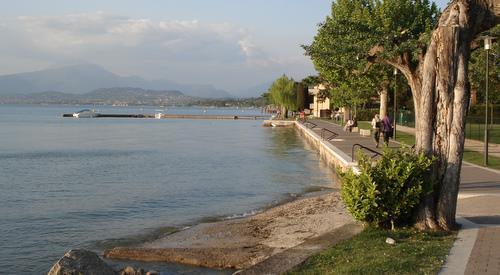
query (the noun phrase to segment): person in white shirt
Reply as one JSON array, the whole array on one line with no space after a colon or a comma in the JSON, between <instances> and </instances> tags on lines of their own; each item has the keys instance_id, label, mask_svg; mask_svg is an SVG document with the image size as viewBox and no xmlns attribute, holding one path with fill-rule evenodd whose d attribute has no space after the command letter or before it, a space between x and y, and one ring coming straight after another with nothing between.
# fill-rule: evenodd
<instances>
[{"instance_id":1,"label":"person in white shirt","mask_svg":"<svg viewBox=\"0 0 500 275\"><path fill-rule=\"evenodd\" d=\"M380 134L381 122L379 114L375 114L374 118L372 119L371 124L373 131L373 136L377 149L379 146Z\"/></svg>"}]
</instances>

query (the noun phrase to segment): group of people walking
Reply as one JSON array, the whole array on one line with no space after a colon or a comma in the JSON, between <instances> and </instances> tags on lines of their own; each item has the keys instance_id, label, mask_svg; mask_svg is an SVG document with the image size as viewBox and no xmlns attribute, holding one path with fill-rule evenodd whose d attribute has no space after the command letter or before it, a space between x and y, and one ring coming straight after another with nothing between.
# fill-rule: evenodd
<instances>
[{"instance_id":1,"label":"group of people walking","mask_svg":"<svg viewBox=\"0 0 500 275\"><path fill-rule=\"evenodd\" d=\"M382 133L384 140L385 145L388 146L389 142L389 140L393 135L393 130L391 122L388 116L386 114L381 120L379 114L376 114L372 120L371 123L372 128L374 131L373 136L377 149L379 146L380 134Z\"/></svg>"}]
</instances>

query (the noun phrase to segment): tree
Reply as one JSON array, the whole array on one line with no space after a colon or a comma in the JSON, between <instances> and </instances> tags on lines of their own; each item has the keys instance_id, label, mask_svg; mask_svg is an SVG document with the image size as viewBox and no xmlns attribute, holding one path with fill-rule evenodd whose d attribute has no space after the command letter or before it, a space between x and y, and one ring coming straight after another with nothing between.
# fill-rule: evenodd
<instances>
[{"instance_id":1,"label":"tree","mask_svg":"<svg viewBox=\"0 0 500 275\"><path fill-rule=\"evenodd\" d=\"M287 114L288 110L297 110L297 97L296 92L295 81L291 78L289 78L285 75L280 76L271 86L268 91L271 102L281 107L282 109L282 117L287 119Z\"/></svg>"},{"instance_id":2,"label":"tree","mask_svg":"<svg viewBox=\"0 0 500 275\"><path fill-rule=\"evenodd\" d=\"M350 86L345 83L331 87L329 95L330 100L333 105L339 107L346 107L353 111L352 113L353 117L357 115L357 107L367 103L371 96L374 95L374 88L368 88L363 84L359 84L357 85L353 82Z\"/></svg>"},{"instance_id":3,"label":"tree","mask_svg":"<svg viewBox=\"0 0 500 275\"><path fill-rule=\"evenodd\" d=\"M321 23L317 34L312 44L304 47L306 54L310 56L317 70L332 85L345 88L352 87L346 97L353 97L361 90L364 94L358 97L365 100L370 97L368 90L373 96L377 90L381 103L380 114L387 113L388 92L392 74L392 67L385 62L376 62L372 59L367 58L369 52L375 45L388 44L397 38L398 32L391 30L399 23L405 31L406 35L412 36L412 42L418 41L418 34L431 29L433 23L423 20L418 20L414 18L436 17L437 7L428 4L416 9L406 1L393 0L391 4L385 0L385 7L375 0L340 0L332 3L332 15L327 17L325 22ZM390 18L398 16L397 21ZM405 45L408 50L414 49Z\"/></svg>"},{"instance_id":4,"label":"tree","mask_svg":"<svg viewBox=\"0 0 500 275\"><path fill-rule=\"evenodd\" d=\"M322 83L324 81L318 76L310 75L301 80L301 83L305 86L309 87L310 86L314 86Z\"/></svg>"},{"instance_id":5,"label":"tree","mask_svg":"<svg viewBox=\"0 0 500 275\"><path fill-rule=\"evenodd\" d=\"M261 94L260 97L261 98L263 99L265 105L267 105L271 104L271 101L269 92L265 92Z\"/></svg>"},{"instance_id":6,"label":"tree","mask_svg":"<svg viewBox=\"0 0 500 275\"><path fill-rule=\"evenodd\" d=\"M426 0L340 0L332 5L332 13L321 26L308 52L317 68L329 71L341 71L337 67L347 64L347 70L369 68L373 64L385 64L397 68L405 76L412 91L416 120L416 149L428 156L435 155L436 161L429 174L427 180L433 183L433 191L423 199L417 218L417 227L449 230L454 228L456 208L464 141L465 117L470 95L468 77L468 62L470 54L470 44L479 33L496 25L500 20L498 4L495 8L495 0L453 0L438 19L437 7ZM329 55L335 55L331 64L327 65ZM344 60L346 56L355 56L355 59ZM351 64L354 60L359 60L357 64ZM332 49L326 45L336 45Z\"/></svg>"},{"instance_id":7,"label":"tree","mask_svg":"<svg viewBox=\"0 0 500 275\"><path fill-rule=\"evenodd\" d=\"M471 89L476 91L478 97L478 101L484 103L485 92L486 64L486 52L483 47L483 43L482 39L476 39L477 43L473 45L474 49L471 55L469 66L469 72L471 84ZM493 44L491 49L489 52L489 73L488 77L489 83L489 91L500 91L500 46L497 39ZM496 92L489 93L489 103L496 104L500 103L500 93ZM500 37L500 25L498 25L490 30L488 35L494 37Z\"/></svg>"},{"instance_id":8,"label":"tree","mask_svg":"<svg viewBox=\"0 0 500 275\"><path fill-rule=\"evenodd\" d=\"M415 108L422 114L417 130L417 148L428 155L434 154L438 159L430 177L437 183L433 193L427 197L422 206L418 217L420 227L439 228L449 230L455 227L455 219L457 199L464 145L465 119L470 97L470 84L468 80L468 67L472 41L480 33L491 28L500 23L500 10L495 0L455 0L449 4L440 17L437 28L433 31L431 40L422 63L420 78L422 84L421 88L417 93L422 100Z\"/></svg>"},{"instance_id":9,"label":"tree","mask_svg":"<svg viewBox=\"0 0 500 275\"><path fill-rule=\"evenodd\" d=\"M297 85L297 97L298 107L297 105L298 110L302 111L305 109L309 109L310 104L313 103L314 99L313 96L309 95L309 88L311 88L322 83L324 83L324 81L320 76L310 75L301 80Z\"/></svg>"},{"instance_id":10,"label":"tree","mask_svg":"<svg viewBox=\"0 0 500 275\"><path fill-rule=\"evenodd\" d=\"M304 110L307 99L308 91L308 87L302 83L300 82L296 82L295 84L296 90L297 110L300 111Z\"/></svg>"}]
</instances>

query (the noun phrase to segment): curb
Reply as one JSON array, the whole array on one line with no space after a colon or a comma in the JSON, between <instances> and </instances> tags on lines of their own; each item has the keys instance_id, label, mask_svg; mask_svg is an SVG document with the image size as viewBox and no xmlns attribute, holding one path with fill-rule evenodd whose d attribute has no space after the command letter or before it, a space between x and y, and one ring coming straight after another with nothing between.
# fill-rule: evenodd
<instances>
[{"instance_id":1,"label":"curb","mask_svg":"<svg viewBox=\"0 0 500 275\"><path fill-rule=\"evenodd\" d=\"M441 269L438 274L441 275L451 275L464 274L468 263L468 261L477 238L478 231L481 226L470 221L462 217L457 217L457 222L461 224L462 226L452 247L449 254L446 259L445 263Z\"/></svg>"}]
</instances>

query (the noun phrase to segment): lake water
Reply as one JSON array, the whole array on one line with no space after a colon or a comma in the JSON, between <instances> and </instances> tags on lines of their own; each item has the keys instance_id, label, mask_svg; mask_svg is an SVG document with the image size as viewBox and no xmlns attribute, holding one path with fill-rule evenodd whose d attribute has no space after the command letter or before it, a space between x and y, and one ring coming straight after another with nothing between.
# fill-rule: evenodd
<instances>
[{"instance_id":1,"label":"lake water","mask_svg":"<svg viewBox=\"0 0 500 275\"><path fill-rule=\"evenodd\" d=\"M277 129L262 127L262 121L245 120L123 119L84 119L62 118L60 114L76 112L81 106L0 106L0 261L0 274L44 274L56 260L71 248L86 248L98 252L117 245L132 245L167 234L173 228L179 228L210 220L236 217L252 213L318 186L328 186L332 184L333 175L318 158L317 153L304 142L293 129ZM260 115L260 110L169 108L164 113ZM150 265L164 274L224 273L224 271L200 269L183 265ZM99 111L110 113L155 113L155 108L106 108L98 107Z\"/></svg>"}]
</instances>

